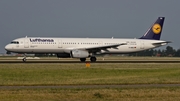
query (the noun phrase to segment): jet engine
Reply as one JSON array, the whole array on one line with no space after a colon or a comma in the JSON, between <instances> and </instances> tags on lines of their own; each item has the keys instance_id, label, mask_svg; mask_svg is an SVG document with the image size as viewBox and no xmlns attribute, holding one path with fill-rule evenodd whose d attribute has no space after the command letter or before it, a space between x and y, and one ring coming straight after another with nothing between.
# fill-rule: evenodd
<instances>
[{"instance_id":1,"label":"jet engine","mask_svg":"<svg viewBox=\"0 0 180 101\"><path fill-rule=\"evenodd\" d=\"M72 50L71 52L71 56L74 58L85 58L89 57L89 52L84 50Z\"/></svg>"}]
</instances>

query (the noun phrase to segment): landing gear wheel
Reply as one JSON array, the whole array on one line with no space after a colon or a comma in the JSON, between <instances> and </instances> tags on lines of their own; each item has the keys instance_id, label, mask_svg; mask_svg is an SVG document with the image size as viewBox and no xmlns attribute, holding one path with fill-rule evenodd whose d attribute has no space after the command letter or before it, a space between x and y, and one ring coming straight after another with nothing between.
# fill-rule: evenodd
<instances>
[{"instance_id":1,"label":"landing gear wheel","mask_svg":"<svg viewBox=\"0 0 180 101\"><path fill-rule=\"evenodd\" d=\"M24 52L24 58L22 59L24 63L25 61L26 63L27 58L26 60L26 54Z\"/></svg>"},{"instance_id":2,"label":"landing gear wheel","mask_svg":"<svg viewBox=\"0 0 180 101\"><path fill-rule=\"evenodd\" d=\"M90 58L91 62L96 62L96 57L92 57Z\"/></svg>"},{"instance_id":3,"label":"landing gear wheel","mask_svg":"<svg viewBox=\"0 0 180 101\"><path fill-rule=\"evenodd\" d=\"M26 62L26 58L21 59L24 61L22 62Z\"/></svg>"},{"instance_id":4,"label":"landing gear wheel","mask_svg":"<svg viewBox=\"0 0 180 101\"><path fill-rule=\"evenodd\" d=\"M86 58L80 58L81 63L82 62L85 62L86 60Z\"/></svg>"}]
</instances>

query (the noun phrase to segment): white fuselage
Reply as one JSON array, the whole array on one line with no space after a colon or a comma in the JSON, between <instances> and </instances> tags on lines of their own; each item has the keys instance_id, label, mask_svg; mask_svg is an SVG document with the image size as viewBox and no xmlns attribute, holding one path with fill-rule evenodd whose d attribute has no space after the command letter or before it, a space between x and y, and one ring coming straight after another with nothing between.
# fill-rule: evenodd
<instances>
[{"instance_id":1,"label":"white fuselage","mask_svg":"<svg viewBox=\"0 0 180 101\"><path fill-rule=\"evenodd\" d=\"M154 40L136 39L131 39L105 38L56 38L34 37L28 37L24 38L20 38L13 40L13 42L9 44L5 47L6 50L17 53L68 53L71 51L69 50L78 49L85 49L90 47L94 47L111 45L124 43L128 43L125 45L121 45L116 48L108 48L105 50L101 49L101 51L96 53L99 54L114 54L112 53L118 54L129 53L141 51L157 47L164 45L167 45L165 44L154 45L151 43L166 42L164 41L158 40Z\"/></svg>"}]
</instances>

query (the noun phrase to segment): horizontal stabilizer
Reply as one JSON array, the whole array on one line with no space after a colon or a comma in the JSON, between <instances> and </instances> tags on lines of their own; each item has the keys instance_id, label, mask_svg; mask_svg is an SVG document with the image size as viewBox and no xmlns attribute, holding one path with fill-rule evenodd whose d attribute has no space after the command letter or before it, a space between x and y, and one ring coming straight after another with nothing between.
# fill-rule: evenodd
<instances>
[{"instance_id":1,"label":"horizontal stabilizer","mask_svg":"<svg viewBox=\"0 0 180 101\"><path fill-rule=\"evenodd\" d=\"M173 43L170 41L166 41L162 42L152 43L154 45L160 45L169 43Z\"/></svg>"}]
</instances>

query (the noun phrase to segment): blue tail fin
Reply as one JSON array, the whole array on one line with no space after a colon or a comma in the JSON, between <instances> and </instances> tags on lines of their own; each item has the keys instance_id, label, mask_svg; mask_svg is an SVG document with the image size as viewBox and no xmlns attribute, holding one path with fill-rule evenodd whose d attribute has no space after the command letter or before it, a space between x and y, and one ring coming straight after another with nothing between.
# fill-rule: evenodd
<instances>
[{"instance_id":1,"label":"blue tail fin","mask_svg":"<svg viewBox=\"0 0 180 101\"><path fill-rule=\"evenodd\" d=\"M158 17L158 19L156 21L148 30L140 39L149 39L156 40L160 40L161 34L163 28L163 24L165 19L165 17Z\"/></svg>"}]
</instances>

